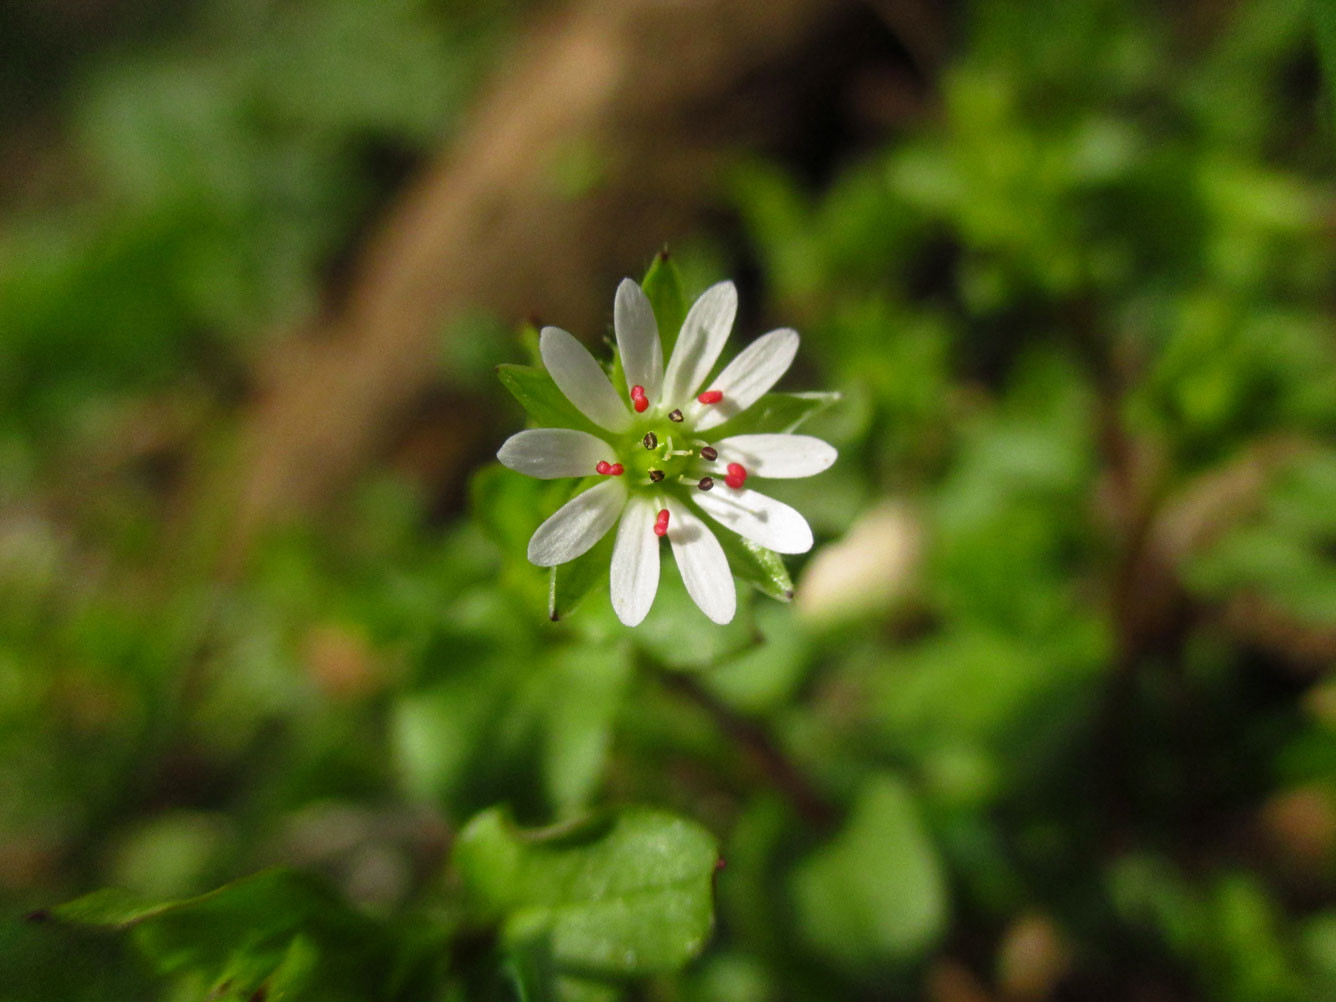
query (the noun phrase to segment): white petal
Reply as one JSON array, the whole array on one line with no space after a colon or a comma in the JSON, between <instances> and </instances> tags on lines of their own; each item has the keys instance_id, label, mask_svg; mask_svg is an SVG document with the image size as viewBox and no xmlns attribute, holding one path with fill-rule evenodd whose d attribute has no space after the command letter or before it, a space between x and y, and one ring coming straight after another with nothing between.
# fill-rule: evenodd
<instances>
[{"instance_id":1,"label":"white petal","mask_svg":"<svg viewBox=\"0 0 1336 1002\"><path fill-rule=\"evenodd\" d=\"M660 571L660 555L659 538L653 531L659 505L647 499L638 498L630 501L622 514L612 556L610 576L611 598L614 610L623 624L633 627L641 623L649 611L657 591Z\"/></svg>"},{"instance_id":2,"label":"white petal","mask_svg":"<svg viewBox=\"0 0 1336 1002\"><path fill-rule=\"evenodd\" d=\"M705 512L725 526L759 545L781 553L805 553L813 546L813 535L804 517L790 506L748 488L734 489L720 483L713 491L696 493L694 499Z\"/></svg>"},{"instance_id":3,"label":"white petal","mask_svg":"<svg viewBox=\"0 0 1336 1002\"><path fill-rule=\"evenodd\" d=\"M497 455L498 460L509 469L539 479L592 476L599 461L611 461L613 454L609 445L601 439L582 431L567 429L552 429L544 428L523 431L511 436L502 446Z\"/></svg>"},{"instance_id":4,"label":"white petal","mask_svg":"<svg viewBox=\"0 0 1336 1002\"><path fill-rule=\"evenodd\" d=\"M718 425L741 412L761 398L787 371L795 357L799 341L798 333L791 329L779 329L763 335L745 349L705 389L722 390L723 398L718 404L703 405L693 400L689 418L694 421L697 430L705 430Z\"/></svg>"},{"instance_id":5,"label":"white petal","mask_svg":"<svg viewBox=\"0 0 1336 1002\"><path fill-rule=\"evenodd\" d=\"M736 613L736 590L726 556L716 537L696 515L683 505L668 499L666 506L670 513L668 537L673 549L675 559L689 595L707 617L719 625L730 623Z\"/></svg>"},{"instance_id":6,"label":"white petal","mask_svg":"<svg viewBox=\"0 0 1336 1002\"><path fill-rule=\"evenodd\" d=\"M617 394L606 375L588 350L570 334L556 327L545 327L540 334L540 352L545 366L557 386L576 408L596 424L612 431L624 431L631 424L628 406Z\"/></svg>"},{"instance_id":7,"label":"white petal","mask_svg":"<svg viewBox=\"0 0 1336 1002\"><path fill-rule=\"evenodd\" d=\"M730 437L714 443L719 459L710 465L711 472L724 473L729 463L740 463L751 475L778 479L807 477L821 473L832 465L838 457L837 449L813 436L790 434L751 434Z\"/></svg>"},{"instance_id":8,"label":"white petal","mask_svg":"<svg viewBox=\"0 0 1336 1002\"><path fill-rule=\"evenodd\" d=\"M616 521L626 502L626 488L618 477L609 480L577 495L538 527L528 544L528 558L532 564L545 567L558 565L579 557L595 545Z\"/></svg>"},{"instance_id":9,"label":"white petal","mask_svg":"<svg viewBox=\"0 0 1336 1002\"><path fill-rule=\"evenodd\" d=\"M712 286L699 297L688 312L667 368L662 395L664 403L670 408L684 408L696 393L696 389L708 375L718 358L734 322L737 306L737 292L733 283L725 281Z\"/></svg>"},{"instance_id":10,"label":"white petal","mask_svg":"<svg viewBox=\"0 0 1336 1002\"><path fill-rule=\"evenodd\" d=\"M614 312L614 327L624 369L628 390L637 385L644 387L648 399L653 403L659 399L663 376L662 349L652 305L638 284L627 277L617 289Z\"/></svg>"}]
</instances>

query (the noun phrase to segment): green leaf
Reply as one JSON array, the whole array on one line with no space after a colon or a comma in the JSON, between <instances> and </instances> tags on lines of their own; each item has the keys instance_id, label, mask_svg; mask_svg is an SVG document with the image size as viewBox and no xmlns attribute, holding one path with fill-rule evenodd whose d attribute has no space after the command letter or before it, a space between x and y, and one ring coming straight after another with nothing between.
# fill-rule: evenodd
<instances>
[{"instance_id":1,"label":"green leaf","mask_svg":"<svg viewBox=\"0 0 1336 1002\"><path fill-rule=\"evenodd\" d=\"M804 862L796 872L793 885L801 929L816 950L838 962L861 968L889 962L911 961L936 941L945 928L947 913L946 889L940 861L923 825L912 794L902 780L884 774L869 781L862 790L847 825L837 838Z\"/></svg>"},{"instance_id":2,"label":"green leaf","mask_svg":"<svg viewBox=\"0 0 1336 1002\"><path fill-rule=\"evenodd\" d=\"M495 798L497 788L510 775L522 772L513 745L531 742L532 726L515 712L512 691L518 687L521 668L520 658L471 650L452 639L440 658L452 657L452 670L433 685L401 696L391 718L391 733L402 782L415 797L439 801L463 816Z\"/></svg>"},{"instance_id":3,"label":"green leaf","mask_svg":"<svg viewBox=\"0 0 1336 1002\"><path fill-rule=\"evenodd\" d=\"M198 897L164 902L149 901L115 889L98 891L51 910L51 918L75 925L133 932L138 947L161 973L184 973L204 978L218 995L246 997L262 987L278 983L294 994L329 976L333 957L359 963L378 942L374 924L350 910L323 884L308 875L288 870L269 870L231 883Z\"/></svg>"},{"instance_id":4,"label":"green leaf","mask_svg":"<svg viewBox=\"0 0 1336 1002\"><path fill-rule=\"evenodd\" d=\"M642 287L654 310L665 358L671 354L686 315L687 309L680 274L675 263L665 250L656 255L642 282Z\"/></svg>"},{"instance_id":5,"label":"green leaf","mask_svg":"<svg viewBox=\"0 0 1336 1002\"><path fill-rule=\"evenodd\" d=\"M552 486L541 481L513 473L496 462L480 468L470 481L470 507L474 518L485 534L510 556L524 559L528 541L539 522L536 516L543 507Z\"/></svg>"},{"instance_id":6,"label":"green leaf","mask_svg":"<svg viewBox=\"0 0 1336 1002\"><path fill-rule=\"evenodd\" d=\"M264 934L269 928L280 928L321 912L329 906L332 894L312 878L296 871L276 869L265 871L240 879L197 897L167 901L150 901L116 888L100 890L51 909L51 917L70 923L123 930L151 921L184 916L197 923L207 923L223 932L230 923L247 922L254 931Z\"/></svg>"},{"instance_id":7,"label":"green leaf","mask_svg":"<svg viewBox=\"0 0 1336 1002\"><path fill-rule=\"evenodd\" d=\"M793 583L782 558L775 552L760 546L730 531L721 531L716 533L723 548L734 576L751 584L766 595L784 602L792 601L794 593Z\"/></svg>"},{"instance_id":8,"label":"green leaf","mask_svg":"<svg viewBox=\"0 0 1336 1002\"><path fill-rule=\"evenodd\" d=\"M653 664L676 669L703 669L717 664L755 644L746 605L740 605L739 612L729 624L722 626L711 623L689 596L675 562L668 562L662 569L659 588L649 615L632 633L632 640Z\"/></svg>"},{"instance_id":9,"label":"green leaf","mask_svg":"<svg viewBox=\"0 0 1336 1002\"><path fill-rule=\"evenodd\" d=\"M559 973L553 960L550 939L541 927L536 926L526 934L516 934L508 945L507 971L513 982L520 1002L614 1002L623 996L622 986L615 983L599 981Z\"/></svg>"},{"instance_id":10,"label":"green leaf","mask_svg":"<svg viewBox=\"0 0 1336 1002\"><path fill-rule=\"evenodd\" d=\"M713 925L713 878L719 853L711 835L693 822L653 809L631 808L572 827L537 832L517 830L504 808L494 808L474 818L458 836L453 856L469 901L479 919L498 925L512 963L530 979L526 998L566 997L555 985L539 991L531 984L535 972L549 980L565 977L598 982L678 969L702 950Z\"/></svg>"},{"instance_id":11,"label":"green leaf","mask_svg":"<svg viewBox=\"0 0 1336 1002\"><path fill-rule=\"evenodd\" d=\"M812 648L802 627L789 610L776 603L763 603L753 611L753 629L760 639L756 644L717 664L699 676L700 683L741 713L762 717L778 712L789 701L794 699L811 662Z\"/></svg>"},{"instance_id":12,"label":"green leaf","mask_svg":"<svg viewBox=\"0 0 1336 1002\"><path fill-rule=\"evenodd\" d=\"M552 654L548 694L545 700L545 752L543 760L543 777L549 800L561 810L581 806L595 789L602 774L607 751L611 743L612 729L631 671L631 660L626 643L606 643L596 646L565 647Z\"/></svg>"},{"instance_id":13,"label":"green leaf","mask_svg":"<svg viewBox=\"0 0 1336 1002\"><path fill-rule=\"evenodd\" d=\"M631 670L630 647L625 641L572 645L550 640L537 650L523 645L512 651L488 651L448 636L428 656L442 659L449 668L432 684L399 697L391 719L391 732L402 780L414 796L440 802L452 816L464 818L503 798L521 811L549 816L554 809L565 816L583 804L601 781L612 732Z\"/></svg>"},{"instance_id":14,"label":"green leaf","mask_svg":"<svg viewBox=\"0 0 1336 1002\"><path fill-rule=\"evenodd\" d=\"M536 367L507 363L497 367L498 378L525 410L536 426L543 427L562 427L583 430L602 438L607 434L587 418L566 398L546 371Z\"/></svg>"},{"instance_id":15,"label":"green leaf","mask_svg":"<svg viewBox=\"0 0 1336 1002\"><path fill-rule=\"evenodd\" d=\"M812 417L839 402L841 394L834 392L805 392L801 393L769 393L746 410L710 431L711 440L718 441L734 435L758 433L791 433Z\"/></svg>"}]
</instances>

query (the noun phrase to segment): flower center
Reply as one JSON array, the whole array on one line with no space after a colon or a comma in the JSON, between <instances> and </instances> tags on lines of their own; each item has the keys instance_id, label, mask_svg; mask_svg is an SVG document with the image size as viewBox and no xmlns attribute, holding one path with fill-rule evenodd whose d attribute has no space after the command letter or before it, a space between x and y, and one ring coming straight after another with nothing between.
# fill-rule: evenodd
<instances>
[{"instance_id":1,"label":"flower center","mask_svg":"<svg viewBox=\"0 0 1336 1002\"><path fill-rule=\"evenodd\" d=\"M697 488L702 484L711 485L701 461L712 461L718 457L718 452L695 434L686 422L678 421L676 414L664 415L660 413L651 420L638 423L621 441L609 469L615 465L625 471L625 483L631 490L656 495L667 489Z\"/></svg>"},{"instance_id":2,"label":"flower center","mask_svg":"<svg viewBox=\"0 0 1336 1002\"><path fill-rule=\"evenodd\" d=\"M635 485L668 482L672 483L685 474L698 458L698 451L690 445L680 426L652 428L629 442L618 452L629 475L629 483Z\"/></svg>"},{"instance_id":3,"label":"flower center","mask_svg":"<svg viewBox=\"0 0 1336 1002\"><path fill-rule=\"evenodd\" d=\"M652 403L642 385L631 386L629 395L633 410L646 416L635 424L610 461L599 462L596 472L603 475L625 476L627 487L639 493L658 495L666 488L680 490L690 488L707 491L714 487L715 482L702 467L702 461L713 462L718 458L717 450L697 436L679 407L665 414L660 410L648 415ZM709 388L698 395L697 400L703 405L714 405L723 400L724 392ZM730 467L730 476L725 478L731 487L740 484Z\"/></svg>"}]
</instances>

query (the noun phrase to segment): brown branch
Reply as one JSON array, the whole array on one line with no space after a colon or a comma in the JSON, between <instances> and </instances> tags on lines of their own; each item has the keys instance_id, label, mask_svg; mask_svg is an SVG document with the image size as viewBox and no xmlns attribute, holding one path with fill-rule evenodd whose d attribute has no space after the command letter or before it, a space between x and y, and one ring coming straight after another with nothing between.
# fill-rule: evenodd
<instances>
[{"instance_id":1,"label":"brown branch","mask_svg":"<svg viewBox=\"0 0 1336 1002\"><path fill-rule=\"evenodd\" d=\"M657 673L664 686L684 697L707 713L730 742L739 747L765 775L770 782L790 802L797 813L814 828L823 829L832 827L840 814L760 723L739 713L701 685L689 674L660 669Z\"/></svg>"}]
</instances>

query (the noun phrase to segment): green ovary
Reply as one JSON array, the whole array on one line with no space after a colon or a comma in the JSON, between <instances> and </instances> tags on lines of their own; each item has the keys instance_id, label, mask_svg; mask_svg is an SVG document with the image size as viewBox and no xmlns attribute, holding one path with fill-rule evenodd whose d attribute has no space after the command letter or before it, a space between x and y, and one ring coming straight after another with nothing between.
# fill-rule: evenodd
<instances>
[{"instance_id":1,"label":"green ovary","mask_svg":"<svg viewBox=\"0 0 1336 1002\"><path fill-rule=\"evenodd\" d=\"M681 489L677 478L695 473L700 460L696 438L682 424L663 421L644 425L628 436L618 449L619 461L624 465L629 488L633 491L657 493L667 489ZM650 470L660 471L665 475L660 482L650 482ZM653 434L656 445L648 450L644 443L646 434ZM670 452L689 452L691 455L669 455Z\"/></svg>"}]
</instances>

